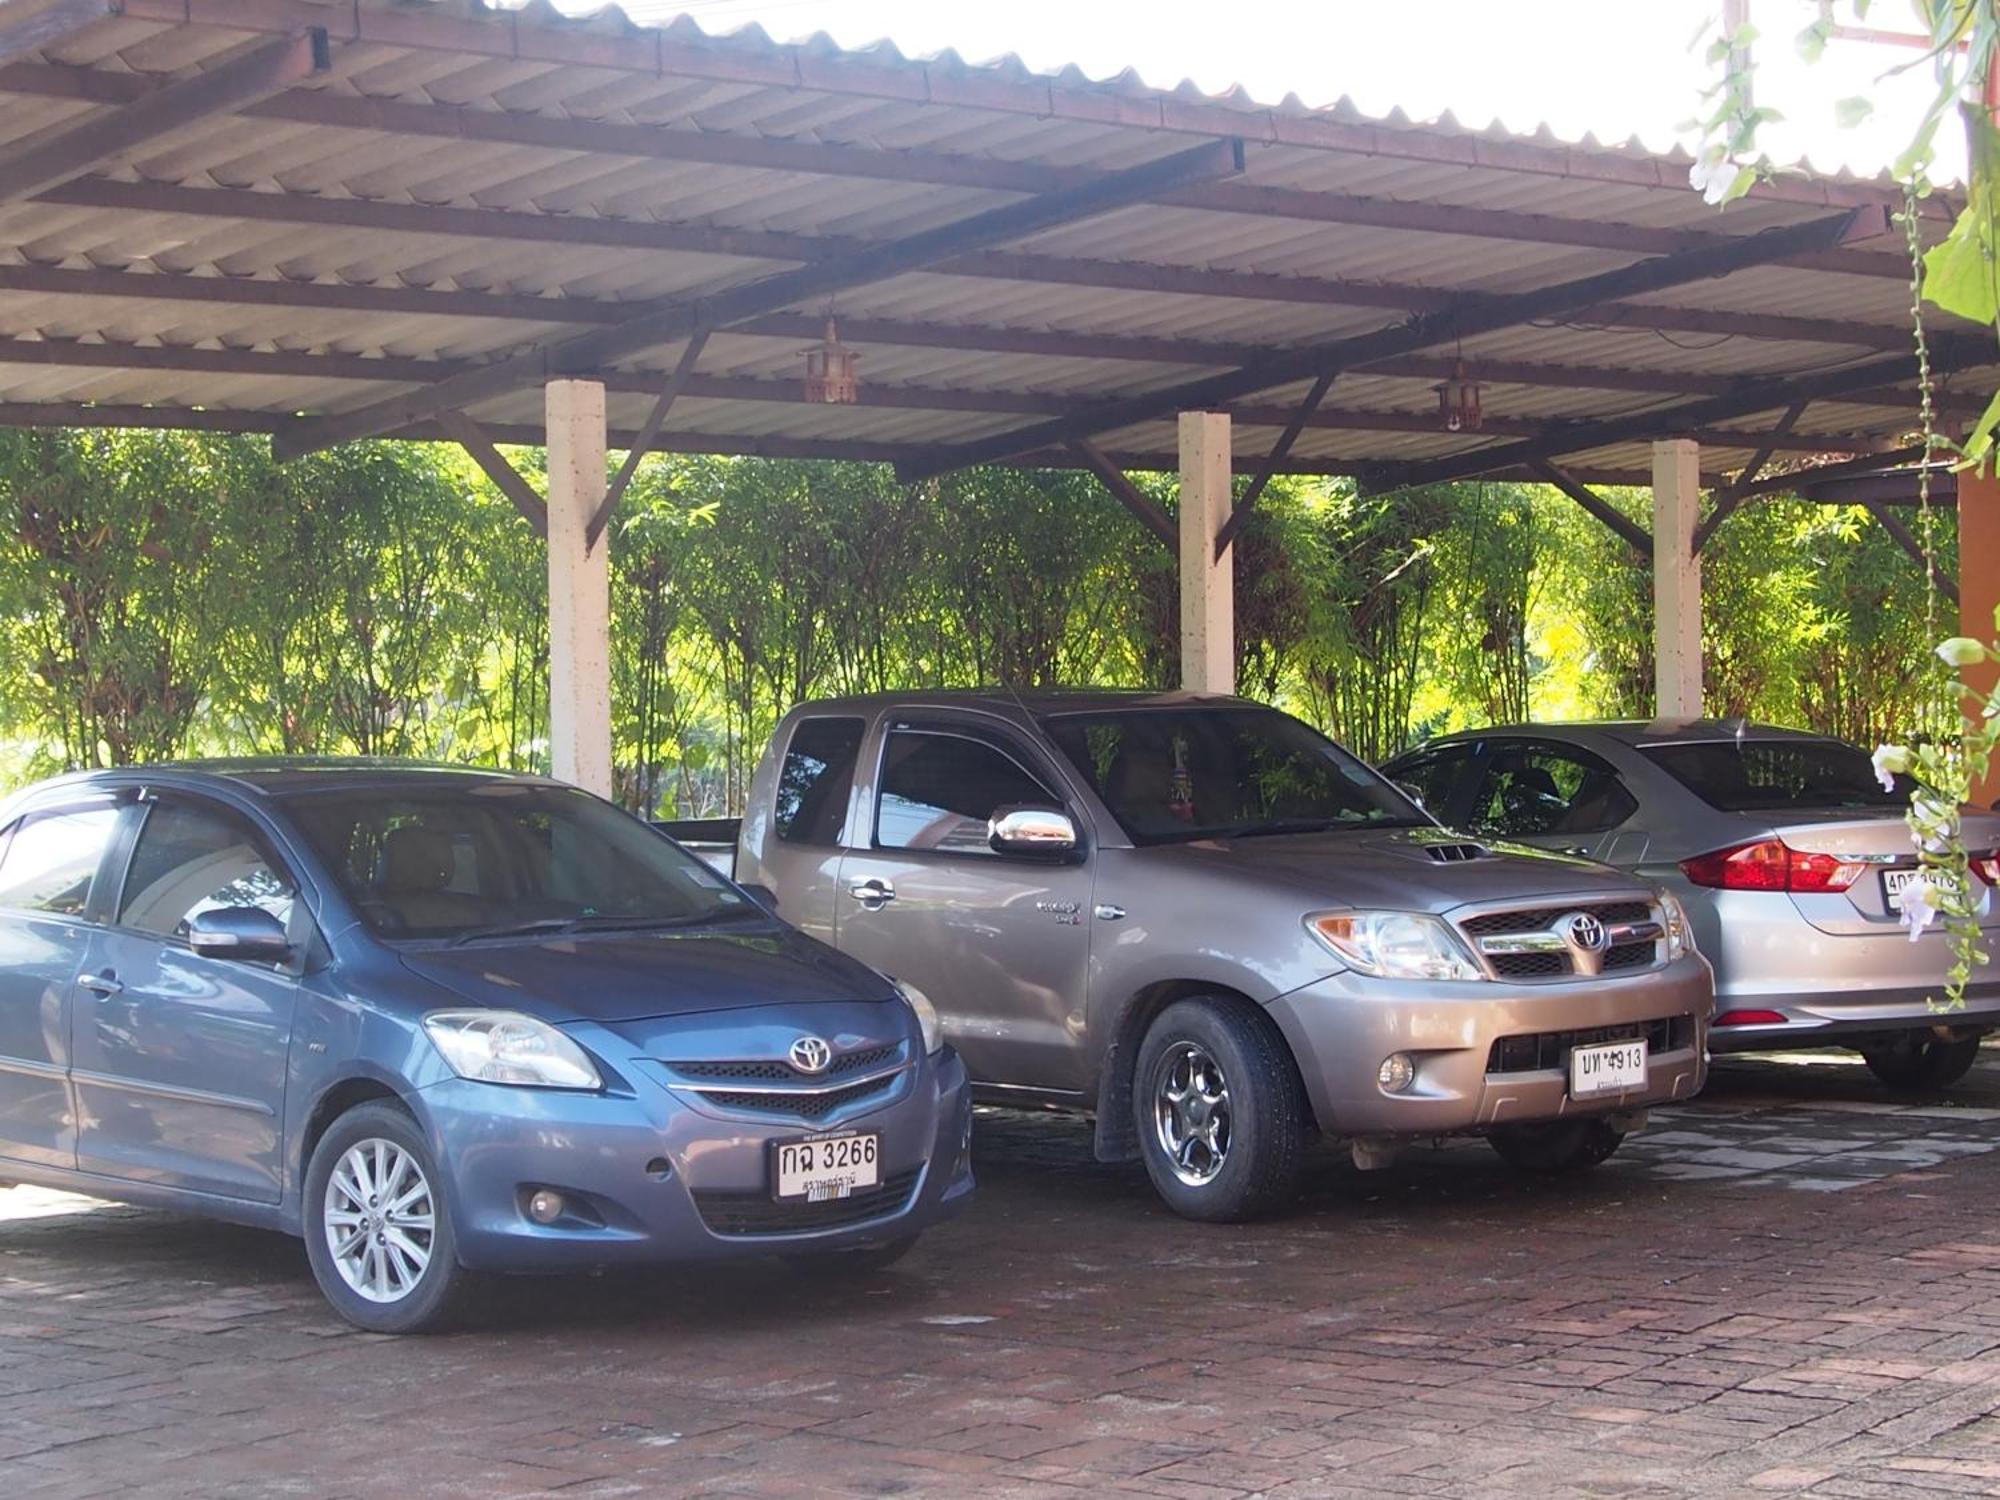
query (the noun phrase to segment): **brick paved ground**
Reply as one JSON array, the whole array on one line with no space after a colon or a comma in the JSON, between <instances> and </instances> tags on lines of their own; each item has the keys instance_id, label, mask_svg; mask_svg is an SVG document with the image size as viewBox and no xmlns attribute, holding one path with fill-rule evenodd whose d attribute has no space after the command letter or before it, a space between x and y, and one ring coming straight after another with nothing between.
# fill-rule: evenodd
<instances>
[{"instance_id":1,"label":"brick paved ground","mask_svg":"<svg viewBox=\"0 0 2000 1500\"><path fill-rule=\"evenodd\" d=\"M2000 1493L2000 1053L1991 1055L1946 1107L1894 1108L1856 1066L1725 1065L1711 1093L1581 1185L1524 1184L1479 1146L1428 1155L1391 1174L1360 1175L1324 1157L1295 1217L1242 1230L1192 1227L1156 1208L1137 1171L1090 1164L1080 1134L1043 1120L998 1115L983 1122L981 1203L890 1274L836 1291L779 1270L508 1284L478 1332L401 1342L347 1332L321 1307L292 1241L29 1191L0 1192L0 1493L8 1500L131 1492L184 1495L997 1495L1616 1497L1789 1494L1850 1498Z\"/></svg>"}]
</instances>

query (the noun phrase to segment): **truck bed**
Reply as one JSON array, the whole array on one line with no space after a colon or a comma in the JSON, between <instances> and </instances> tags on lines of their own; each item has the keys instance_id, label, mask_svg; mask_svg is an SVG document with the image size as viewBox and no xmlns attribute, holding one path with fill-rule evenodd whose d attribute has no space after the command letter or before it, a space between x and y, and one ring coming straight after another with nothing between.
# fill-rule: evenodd
<instances>
[{"instance_id":1,"label":"truck bed","mask_svg":"<svg viewBox=\"0 0 2000 1500\"><path fill-rule=\"evenodd\" d=\"M653 825L723 875L733 878L741 819L653 820Z\"/></svg>"}]
</instances>

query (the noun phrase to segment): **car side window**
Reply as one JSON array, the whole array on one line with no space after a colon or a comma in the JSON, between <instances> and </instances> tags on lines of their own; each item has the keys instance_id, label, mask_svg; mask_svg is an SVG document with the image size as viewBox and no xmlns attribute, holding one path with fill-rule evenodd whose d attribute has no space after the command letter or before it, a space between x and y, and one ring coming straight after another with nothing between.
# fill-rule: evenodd
<instances>
[{"instance_id":1,"label":"car side window","mask_svg":"<svg viewBox=\"0 0 2000 1500\"><path fill-rule=\"evenodd\" d=\"M220 908L257 906L289 927L297 892L295 884L268 850L264 838L245 816L218 805L165 801L149 808L125 877L118 925L164 938L185 939L196 916Z\"/></svg>"},{"instance_id":2,"label":"car side window","mask_svg":"<svg viewBox=\"0 0 2000 1500\"><path fill-rule=\"evenodd\" d=\"M43 912L66 917L81 917L87 909L92 883L117 826L118 808L107 804L28 815L15 825L0 861L0 907Z\"/></svg>"},{"instance_id":3,"label":"car side window","mask_svg":"<svg viewBox=\"0 0 2000 1500\"><path fill-rule=\"evenodd\" d=\"M1487 771L1474 796L1470 824L1479 831L1522 837L1600 833L1627 821L1638 805L1610 764L1589 753L1545 745L1501 743L1495 746Z\"/></svg>"},{"instance_id":4,"label":"car side window","mask_svg":"<svg viewBox=\"0 0 2000 1500\"><path fill-rule=\"evenodd\" d=\"M779 773L773 819L778 838L786 842L815 845L836 845L843 828L865 725L860 717L805 718L794 729Z\"/></svg>"},{"instance_id":5,"label":"car side window","mask_svg":"<svg viewBox=\"0 0 2000 1500\"><path fill-rule=\"evenodd\" d=\"M1460 744L1417 752L1385 769L1385 773L1400 787L1415 792L1426 810L1434 816L1443 817L1468 763L1476 752L1473 746Z\"/></svg>"},{"instance_id":6,"label":"car side window","mask_svg":"<svg viewBox=\"0 0 2000 1500\"><path fill-rule=\"evenodd\" d=\"M879 847L993 855L988 839L988 821L999 808L1017 805L1061 805L1062 799L998 745L973 735L953 731L896 728L885 745L875 839Z\"/></svg>"}]
</instances>

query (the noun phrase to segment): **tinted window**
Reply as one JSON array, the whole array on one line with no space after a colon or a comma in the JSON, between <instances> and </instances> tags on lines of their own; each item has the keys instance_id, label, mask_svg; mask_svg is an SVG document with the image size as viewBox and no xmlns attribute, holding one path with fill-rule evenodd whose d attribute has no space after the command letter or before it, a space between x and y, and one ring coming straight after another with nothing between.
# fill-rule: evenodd
<instances>
[{"instance_id":1,"label":"tinted window","mask_svg":"<svg viewBox=\"0 0 2000 1500\"><path fill-rule=\"evenodd\" d=\"M1874 772L1869 754L1839 741L1746 739L1643 747L1643 753L1711 806L1724 811L1898 808L1908 805L1909 783L1900 777L1896 791L1884 791Z\"/></svg>"},{"instance_id":2,"label":"tinted window","mask_svg":"<svg viewBox=\"0 0 2000 1500\"><path fill-rule=\"evenodd\" d=\"M1520 837L1604 832L1627 820L1638 806L1611 766L1594 756L1552 747L1502 743L1494 745L1489 767L1477 790L1469 819L1474 828Z\"/></svg>"},{"instance_id":3,"label":"tinted window","mask_svg":"<svg viewBox=\"0 0 2000 1500\"><path fill-rule=\"evenodd\" d=\"M862 719L841 717L804 719L795 727L779 774L774 819L777 836L784 841L811 844L836 844L844 824L864 726Z\"/></svg>"},{"instance_id":4,"label":"tinted window","mask_svg":"<svg viewBox=\"0 0 2000 1500\"><path fill-rule=\"evenodd\" d=\"M1384 770L1391 780L1416 792L1427 810L1435 816L1444 816L1463 770L1474 752L1471 745L1456 745L1435 750L1420 751L1392 763Z\"/></svg>"},{"instance_id":5,"label":"tinted window","mask_svg":"<svg viewBox=\"0 0 2000 1500\"><path fill-rule=\"evenodd\" d=\"M997 809L1015 804L1059 805L1061 800L1006 752L984 740L960 734L898 729L891 734L884 757L882 789L878 802L877 841L883 847L989 854L988 822Z\"/></svg>"},{"instance_id":6,"label":"tinted window","mask_svg":"<svg viewBox=\"0 0 2000 1500\"><path fill-rule=\"evenodd\" d=\"M1206 708L1191 710L1144 709L1060 716L1047 721L1055 743L1095 789L1134 841L1142 844L1215 837L1250 836L1346 827L1428 826L1430 820L1374 771L1304 724L1275 710Z\"/></svg>"},{"instance_id":7,"label":"tinted window","mask_svg":"<svg viewBox=\"0 0 2000 1500\"><path fill-rule=\"evenodd\" d=\"M389 938L436 938L535 924L546 930L682 925L754 913L755 909L713 871L634 818L574 789L527 783L485 782L413 791L378 788L333 794L302 794L289 800L287 810L376 933Z\"/></svg>"},{"instance_id":8,"label":"tinted window","mask_svg":"<svg viewBox=\"0 0 2000 1500\"><path fill-rule=\"evenodd\" d=\"M166 801L149 809L125 879L119 925L166 937L185 938L194 917L224 907L260 907L289 927L297 890L249 820L226 808Z\"/></svg>"},{"instance_id":9,"label":"tinted window","mask_svg":"<svg viewBox=\"0 0 2000 1500\"><path fill-rule=\"evenodd\" d=\"M101 806L30 816L17 825L0 861L0 907L42 911L72 917L84 914L91 884L114 830L118 814L114 807Z\"/></svg>"}]
</instances>

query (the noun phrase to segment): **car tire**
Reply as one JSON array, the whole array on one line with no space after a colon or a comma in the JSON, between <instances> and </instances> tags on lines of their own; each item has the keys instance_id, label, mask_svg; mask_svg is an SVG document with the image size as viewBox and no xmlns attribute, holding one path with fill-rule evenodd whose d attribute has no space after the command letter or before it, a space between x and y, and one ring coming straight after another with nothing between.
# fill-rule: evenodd
<instances>
[{"instance_id":1,"label":"car tire","mask_svg":"<svg viewBox=\"0 0 2000 1500\"><path fill-rule=\"evenodd\" d=\"M1886 1086L1896 1091L1919 1093L1944 1088L1962 1079L1977 1059L1981 1039L1980 1035L1948 1041L1923 1028L1899 1033L1889 1045L1864 1047L1861 1053L1870 1070Z\"/></svg>"},{"instance_id":2,"label":"car tire","mask_svg":"<svg viewBox=\"0 0 2000 1500\"><path fill-rule=\"evenodd\" d=\"M1182 1217L1205 1222L1241 1222L1270 1212L1292 1199L1309 1125L1307 1106L1294 1064L1279 1034L1267 1018L1238 1001L1196 996L1169 1004L1151 1023L1138 1050L1133 1081L1134 1122L1145 1167L1159 1195Z\"/></svg>"},{"instance_id":3,"label":"car tire","mask_svg":"<svg viewBox=\"0 0 2000 1500\"><path fill-rule=\"evenodd\" d=\"M457 1260L455 1237L441 1173L417 1122L400 1105L372 1100L339 1115L316 1144L306 1172L301 1214L309 1262L323 1296L345 1319L366 1331L399 1334L433 1332L449 1326L472 1279Z\"/></svg>"},{"instance_id":4,"label":"car tire","mask_svg":"<svg viewBox=\"0 0 2000 1500\"><path fill-rule=\"evenodd\" d=\"M1508 1165L1522 1172L1545 1176L1571 1175L1598 1166L1615 1154L1625 1135L1602 1119L1581 1118L1563 1121L1542 1122L1494 1128L1487 1140Z\"/></svg>"},{"instance_id":5,"label":"car tire","mask_svg":"<svg viewBox=\"0 0 2000 1500\"><path fill-rule=\"evenodd\" d=\"M882 1244L842 1250L832 1250L810 1255L793 1255L785 1258L788 1265L801 1274L824 1279L860 1279L875 1275L890 1268L910 1253L918 1242L919 1236L912 1234Z\"/></svg>"}]
</instances>

